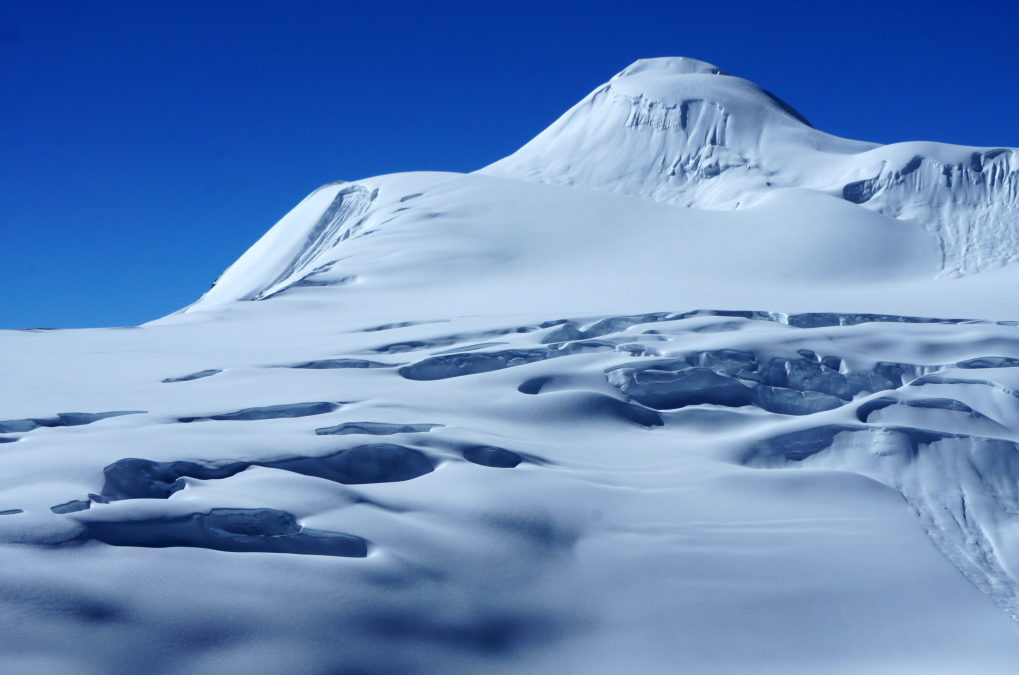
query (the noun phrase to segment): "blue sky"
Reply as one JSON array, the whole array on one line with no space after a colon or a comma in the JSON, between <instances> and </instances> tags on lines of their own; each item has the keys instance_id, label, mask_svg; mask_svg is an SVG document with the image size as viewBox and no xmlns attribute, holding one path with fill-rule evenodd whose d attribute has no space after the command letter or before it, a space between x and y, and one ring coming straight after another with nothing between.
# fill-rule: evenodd
<instances>
[{"instance_id":1,"label":"blue sky","mask_svg":"<svg viewBox=\"0 0 1019 675\"><path fill-rule=\"evenodd\" d=\"M1016 62L1019 3L991 0L908 2L546 2L289 2L92 1L3 0L0 7L0 227L2 242L0 328L132 325L175 311L203 293L220 272L305 194L324 182L408 170L471 171L513 151L595 86L639 57L674 55L697 57L759 83L791 104L819 128L837 135L882 142L924 139L964 144L1019 146L1019 79Z\"/></svg>"}]
</instances>

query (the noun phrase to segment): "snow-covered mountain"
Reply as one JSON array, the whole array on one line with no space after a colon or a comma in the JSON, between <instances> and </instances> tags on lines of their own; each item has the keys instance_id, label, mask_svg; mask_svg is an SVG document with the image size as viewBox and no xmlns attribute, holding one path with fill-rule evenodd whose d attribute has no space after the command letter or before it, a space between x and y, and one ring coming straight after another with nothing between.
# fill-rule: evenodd
<instances>
[{"instance_id":1,"label":"snow-covered mountain","mask_svg":"<svg viewBox=\"0 0 1019 675\"><path fill-rule=\"evenodd\" d=\"M638 61L598 88L517 153L482 170L487 174L620 192L668 203L711 209L739 209L759 203L766 195L790 188L803 188L832 195L890 217L923 225L936 237L942 251L941 274L965 274L1016 261L1019 251L1015 222L1019 216L1019 153L1008 148L980 148L913 142L884 146L841 139L815 129L791 107L751 82L729 75L715 66L691 59L662 58Z\"/></svg>"},{"instance_id":2,"label":"snow-covered mountain","mask_svg":"<svg viewBox=\"0 0 1019 675\"><path fill-rule=\"evenodd\" d=\"M598 88L518 152L475 173L404 173L325 185L308 196L246 252L191 307L138 328L2 333L0 536L7 564L0 569L3 659L12 672L82 673L723 672L1013 672L1019 643L1019 302L1007 290L1018 278L1019 154L1014 150L910 142L886 146L840 139L817 130L771 93L699 60L669 58L638 61Z\"/></svg>"}]
</instances>

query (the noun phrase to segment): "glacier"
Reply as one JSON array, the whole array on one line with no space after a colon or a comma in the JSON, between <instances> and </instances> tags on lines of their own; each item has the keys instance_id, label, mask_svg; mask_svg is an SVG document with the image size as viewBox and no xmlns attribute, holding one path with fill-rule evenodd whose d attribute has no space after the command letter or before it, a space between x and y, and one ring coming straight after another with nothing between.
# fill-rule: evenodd
<instances>
[{"instance_id":1,"label":"glacier","mask_svg":"<svg viewBox=\"0 0 1019 675\"><path fill-rule=\"evenodd\" d=\"M884 146L825 135L776 96L711 64L686 57L639 60L596 89L519 151L473 173L414 172L327 183L294 207L187 308L138 327L0 331L4 386L0 391L0 528L3 667L17 673L675 673L1012 673L1019 650L1019 301L1009 290L1019 279L1019 155L1016 150L908 142Z\"/></svg>"}]
</instances>

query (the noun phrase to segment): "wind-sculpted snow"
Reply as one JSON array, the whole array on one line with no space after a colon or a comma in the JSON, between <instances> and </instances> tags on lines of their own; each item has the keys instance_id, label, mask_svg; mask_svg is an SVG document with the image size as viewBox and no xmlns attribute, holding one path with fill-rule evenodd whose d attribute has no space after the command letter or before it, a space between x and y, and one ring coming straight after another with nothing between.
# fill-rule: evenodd
<instances>
[{"instance_id":1,"label":"wind-sculpted snow","mask_svg":"<svg viewBox=\"0 0 1019 675\"><path fill-rule=\"evenodd\" d=\"M323 672L348 670L458 672L668 671L681 662L698 671L742 672L750 658L804 673L835 658L861 664L855 647L828 637L850 630L889 663L954 668L978 655L981 672L1008 672L1019 651L1007 616L1019 607L1019 557L1008 543L1018 524L1019 334L1015 325L877 314L695 310L578 316L474 317L447 322L353 321L343 330L310 316L300 330L283 326L278 343L227 339L220 325L145 327L116 358L179 344L185 357L116 369L118 386L96 390L96 364L71 357L51 377L62 407L101 409L136 406L151 412L53 434L26 434L0 454L7 480L0 494L0 537L26 594L0 597L5 609L20 611L56 588L74 603L47 605L51 632L27 632L36 619L14 624L0 641L18 653L49 654L56 634L76 664L122 663L130 670L155 653L172 673L219 663L236 670L261 642L283 639ZM223 373L192 384L162 384L165 374L192 370L196 343ZM775 648L752 644L733 654L710 646L731 633L734 615ZM204 632L243 630L228 645L186 642L172 616L199 622ZM256 603L257 625L237 624L238 593ZM81 622L82 611L101 600L109 621ZM364 360L365 353L400 353L402 364ZM35 419L21 406L9 399L10 420ZM168 582L124 587L123 578L160 578ZM69 333L64 349L97 352L94 341L77 348ZM934 642L946 646L934 663L925 650ZM144 655L126 635L147 635ZM121 641L97 640L102 630L125 636ZM59 394L78 381L81 399ZM848 619L831 622L833 606ZM931 609L918 621L917 602ZM795 597L796 612L780 609Z\"/></svg>"}]
</instances>

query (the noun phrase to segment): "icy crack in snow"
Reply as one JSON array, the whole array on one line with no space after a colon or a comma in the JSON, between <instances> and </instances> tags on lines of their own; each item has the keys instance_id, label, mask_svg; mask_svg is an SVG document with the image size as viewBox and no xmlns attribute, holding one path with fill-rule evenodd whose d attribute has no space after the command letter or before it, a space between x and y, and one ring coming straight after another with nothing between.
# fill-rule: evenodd
<instances>
[{"instance_id":1,"label":"icy crack in snow","mask_svg":"<svg viewBox=\"0 0 1019 675\"><path fill-rule=\"evenodd\" d=\"M194 547L230 552L256 552L335 556L362 558L368 555L368 542L361 537L342 533L303 528L290 513L274 509L241 509L217 508L205 513L119 521L95 519L84 521L81 539L93 539L109 545L158 548L173 547Z\"/></svg>"},{"instance_id":2,"label":"icy crack in snow","mask_svg":"<svg viewBox=\"0 0 1019 675\"><path fill-rule=\"evenodd\" d=\"M0 421L0 433L9 433L26 432L41 428L69 427L87 425L105 419L128 415L143 414L147 411L112 411L108 412L92 413L76 412L58 413L55 417L37 418L30 418Z\"/></svg>"}]
</instances>

